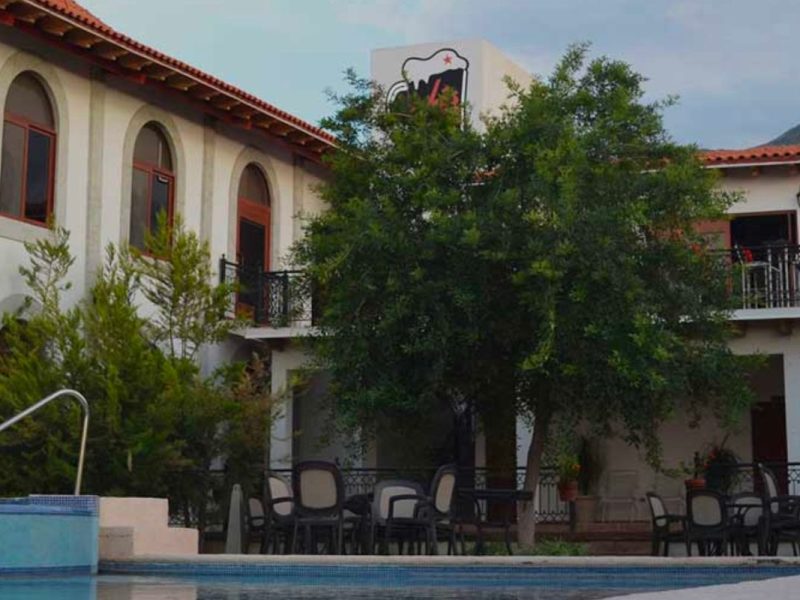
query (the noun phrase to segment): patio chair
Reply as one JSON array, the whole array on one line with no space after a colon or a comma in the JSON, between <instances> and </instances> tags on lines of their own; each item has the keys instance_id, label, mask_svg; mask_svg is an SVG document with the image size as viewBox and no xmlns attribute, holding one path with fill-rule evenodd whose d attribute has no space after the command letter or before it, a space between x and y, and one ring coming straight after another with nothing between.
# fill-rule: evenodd
<instances>
[{"instance_id":1,"label":"patio chair","mask_svg":"<svg viewBox=\"0 0 800 600\"><path fill-rule=\"evenodd\" d=\"M456 554L456 528L459 524L455 522L455 495L458 469L455 464L448 464L440 467L435 474L431 483L430 492L432 531L433 552L438 554L438 543L441 538L447 541L447 555Z\"/></svg>"},{"instance_id":2,"label":"patio chair","mask_svg":"<svg viewBox=\"0 0 800 600\"><path fill-rule=\"evenodd\" d=\"M292 545L296 517L295 508L295 501L292 487L286 479L275 473L269 473L267 477L267 483L263 505L261 509L262 539L260 550L262 554L270 552L270 544L272 548L271 552L275 554L279 553L281 541L283 544L283 552L288 553ZM253 499L251 499L251 525L253 522ZM258 519L254 524L258 526Z\"/></svg>"},{"instance_id":3,"label":"patio chair","mask_svg":"<svg viewBox=\"0 0 800 600\"><path fill-rule=\"evenodd\" d=\"M638 475L637 471L629 470L613 470L608 473L606 481L606 493L601 497L600 504L601 521L607 521L608 509L616 506L627 507L629 519L632 522L637 511L637 505L636 492L638 485Z\"/></svg>"},{"instance_id":4,"label":"patio chair","mask_svg":"<svg viewBox=\"0 0 800 600\"><path fill-rule=\"evenodd\" d=\"M702 556L727 554L727 546L730 532L727 505L725 496L715 491L704 489L688 490L687 497L687 514L685 539L687 556L692 556L691 543L697 543L698 553Z\"/></svg>"},{"instance_id":5,"label":"patio chair","mask_svg":"<svg viewBox=\"0 0 800 600\"><path fill-rule=\"evenodd\" d=\"M420 535L425 538L426 553L431 552L431 518L432 504L419 483L405 480L383 480L375 486L370 519L369 547L373 552L376 542L382 555L388 553L390 543L395 540L398 544L398 552L402 554L404 542L409 542L409 552L413 551L415 542L419 544Z\"/></svg>"},{"instance_id":6,"label":"patio chair","mask_svg":"<svg viewBox=\"0 0 800 600\"><path fill-rule=\"evenodd\" d=\"M759 463L757 467L760 474L762 483L763 519L761 534L760 553L770 555L777 554L781 542L787 542L791 544L794 556L798 556L798 545L800 541L800 496L783 494L779 493L778 481L772 470Z\"/></svg>"},{"instance_id":7,"label":"patio chair","mask_svg":"<svg viewBox=\"0 0 800 600\"><path fill-rule=\"evenodd\" d=\"M657 494L649 491L646 496L652 519L652 555L656 556L660 555L660 551L663 543L663 556L669 556L669 546L671 542L681 542L685 544L686 540L686 519L685 515L670 514L662 497ZM673 525L680 524L680 529L676 531Z\"/></svg>"},{"instance_id":8,"label":"patio chair","mask_svg":"<svg viewBox=\"0 0 800 600\"><path fill-rule=\"evenodd\" d=\"M316 553L320 536L328 542L328 551L337 554L342 552L344 524L343 506L345 498L344 484L341 472L336 464L325 461L304 461L295 465L293 472L295 507L296 516L294 522L292 545L292 553L296 552L300 530L303 530L303 547L305 553Z\"/></svg>"},{"instance_id":9,"label":"patio chair","mask_svg":"<svg viewBox=\"0 0 800 600\"><path fill-rule=\"evenodd\" d=\"M742 555L751 555L751 543L760 544L762 537L761 529L764 523L762 497L752 492L743 492L734 495L729 498L728 504L730 516L730 539L731 547L735 554Z\"/></svg>"}]
</instances>

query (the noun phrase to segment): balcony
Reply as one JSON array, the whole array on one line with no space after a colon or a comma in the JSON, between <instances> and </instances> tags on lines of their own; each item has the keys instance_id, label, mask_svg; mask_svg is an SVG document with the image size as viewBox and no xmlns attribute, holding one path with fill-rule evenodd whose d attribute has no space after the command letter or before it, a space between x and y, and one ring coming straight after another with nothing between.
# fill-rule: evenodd
<instances>
[{"instance_id":1,"label":"balcony","mask_svg":"<svg viewBox=\"0 0 800 600\"><path fill-rule=\"evenodd\" d=\"M756 320L776 318L800 318L800 245L765 245L756 247L737 247L725 252L733 270L732 289L734 296L733 320Z\"/></svg>"},{"instance_id":2,"label":"balcony","mask_svg":"<svg viewBox=\"0 0 800 600\"><path fill-rule=\"evenodd\" d=\"M251 326L243 332L245 338L272 338L307 336L316 321L315 302L308 282L301 271L288 270L278 271L266 271L244 267L234 262L229 261L223 256L220 260L219 272L221 282L235 285L237 291L233 294L230 301L229 316L237 316L250 322Z\"/></svg>"},{"instance_id":3,"label":"balcony","mask_svg":"<svg viewBox=\"0 0 800 600\"><path fill-rule=\"evenodd\" d=\"M238 291L231 297L229 315L243 317L253 325L244 332L245 337L265 338L297 337L309 334L317 321L318 301L303 273L295 270L269 271L246 268L223 257L220 260L220 278L222 282L235 284ZM765 245L756 247L737 247L719 252L731 269L731 292L733 296L732 320L800 319L800 245Z\"/></svg>"}]
</instances>

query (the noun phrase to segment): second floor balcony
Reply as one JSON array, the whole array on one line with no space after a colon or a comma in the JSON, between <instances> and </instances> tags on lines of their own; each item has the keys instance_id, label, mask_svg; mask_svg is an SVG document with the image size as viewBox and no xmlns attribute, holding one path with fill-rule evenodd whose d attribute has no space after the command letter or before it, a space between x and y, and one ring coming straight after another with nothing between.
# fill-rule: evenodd
<instances>
[{"instance_id":1,"label":"second floor balcony","mask_svg":"<svg viewBox=\"0 0 800 600\"><path fill-rule=\"evenodd\" d=\"M317 322L319 302L308 281L299 270L266 271L259 268L248 268L228 260L223 256L220 260L221 281L236 284L237 291L230 300L230 315L243 317L252 324L252 337L292 337L306 334ZM736 247L721 252L731 273L730 286L733 302L731 319L736 320L800 319L800 246L782 244L753 247Z\"/></svg>"},{"instance_id":2,"label":"second floor balcony","mask_svg":"<svg viewBox=\"0 0 800 600\"><path fill-rule=\"evenodd\" d=\"M260 268L249 268L228 260L223 256L220 260L220 278L222 282L235 284L237 291L233 294L230 304L230 316L236 315L250 322L254 331L245 337L292 337L308 331L316 321L316 301L309 284L300 270L265 271ZM264 329L273 330L268 336Z\"/></svg>"},{"instance_id":3,"label":"second floor balcony","mask_svg":"<svg viewBox=\"0 0 800 600\"><path fill-rule=\"evenodd\" d=\"M774 318L791 318L800 317L800 245L773 244L754 247L735 247L725 253L729 258L732 271L733 315L734 320Z\"/></svg>"}]
</instances>

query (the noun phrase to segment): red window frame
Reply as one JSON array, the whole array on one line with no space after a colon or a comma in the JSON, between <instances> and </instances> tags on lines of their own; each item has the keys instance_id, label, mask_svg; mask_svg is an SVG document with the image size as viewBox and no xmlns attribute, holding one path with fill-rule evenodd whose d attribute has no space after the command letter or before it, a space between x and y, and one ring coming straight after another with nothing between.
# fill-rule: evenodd
<instances>
[{"instance_id":1,"label":"red window frame","mask_svg":"<svg viewBox=\"0 0 800 600\"><path fill-rule=\"evenodd\" d=\"M153 185L153 181L154 177L162 177L168 180L167 222L169 228L173 227L174 209L175 177L173 173L153 164L133 161L133 169L147 173L148 188L147 186L147 208L146 213L145 234L153 235L151 228L152 219ZM133 188L131 191L131 198L133 198Z\"/></svg>"},{"instance_id":2,"label":"red window frame","mask_svg":"<svg viewBox=\"0 0 800 600\"><path fill-rule=\"evenodd\" d=\"M14 215L0 211L0 216L41 227L47 227L49 221L52 216L54 207L54 186L57 134L55 130L8 111L4 112L4 127L8 122L24 129L23 154L23 161L20 175L22 179L20 189L20 210L19 215ZM27 186L28 152L30 129L50 138L50 150L47 188L46 209L46 221L42 221L26 218Z\"/></svg>"},{"instance_id":3,"label":"red window frame","mask_svg":"<svg viewBox=\"0 0 800 600\"><path fill-rule=\"evenodd\" d=\"M263 204L243 196L237 196L237 214L236 227L237 243L236 248L237 262L241 264L241 222L246 221L264 227L265 232L263 261L262 268L264 272L270 272L271 244L271 198L268 187L267 204ZM254 307L242 301L238 293L236 299L236 310L238 314L247 318L254 317ZM244 176L244 171L240 177ZM257 294L262 292L257 290Z\"/></svg>"}]
</instances>

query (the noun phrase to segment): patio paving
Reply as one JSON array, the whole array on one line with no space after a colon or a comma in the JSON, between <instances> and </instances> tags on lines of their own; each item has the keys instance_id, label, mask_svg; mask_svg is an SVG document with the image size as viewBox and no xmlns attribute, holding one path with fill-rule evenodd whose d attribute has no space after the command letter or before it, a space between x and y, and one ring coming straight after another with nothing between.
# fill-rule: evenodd
<instances>
[{"instance_id":1,"label":"patio paving","mask_svg":"<svg viewBox=\"0 0 800 600\"><path fill-rule=\"evenodd\" d=\"M669 600L679 598L683 600L751 600L759 598L768 598L772 600L781 600L796 599L800 594L800 576L791 576L772 579L717 586L713 586L658 592L634 594L614 597L606 600Z\"/></svg>"}]
</instances>

